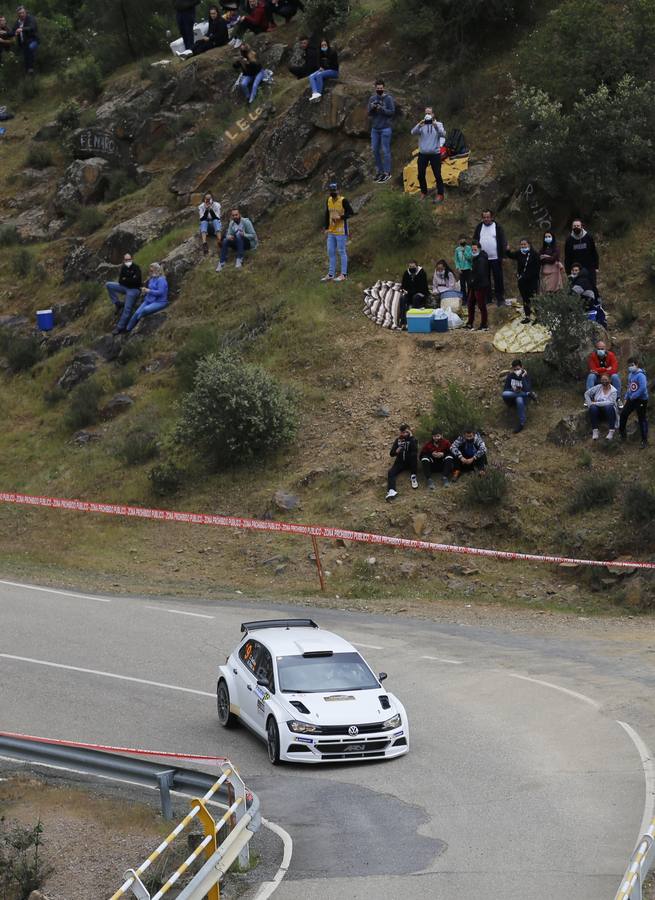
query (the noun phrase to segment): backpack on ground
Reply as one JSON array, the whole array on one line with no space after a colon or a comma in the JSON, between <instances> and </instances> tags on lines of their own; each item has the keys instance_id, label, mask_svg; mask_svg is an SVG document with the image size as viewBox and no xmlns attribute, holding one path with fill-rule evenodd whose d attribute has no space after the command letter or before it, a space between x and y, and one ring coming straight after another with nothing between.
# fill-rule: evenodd
<instances>
[{"instance_id":1,"label":"backpack on ground","mask_svg":"<svg viewBox=\"0 0 655 900\"><path fill-rule=\"evenodd\" d=\"M447 135L444 147L448 150L448 155L452 157L461 155L467 152L468 150L463 132L457 128L453 128Z\"/></svg>"}]
</instances>

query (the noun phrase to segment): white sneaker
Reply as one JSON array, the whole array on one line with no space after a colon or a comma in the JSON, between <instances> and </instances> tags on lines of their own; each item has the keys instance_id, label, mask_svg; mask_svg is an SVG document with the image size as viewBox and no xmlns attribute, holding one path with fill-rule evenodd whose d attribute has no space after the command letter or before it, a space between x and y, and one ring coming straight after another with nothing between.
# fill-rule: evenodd
<instances>
[{"instance_id":1,"label":"white sneaker","mask_svg":"<svg viewBox=\"0 0 655 900\"><path fill-rule=\"evenodd\" d=\"M313 92L309 99L309 102L313 102L314 103L320 101L322 96L321 94L317 92Z\"/></svg>"},{"instance_id":2,"label":"white sneaker","mask_svg":"<svg viewBox=\"0 0 655 900\"><path fill-rule=\"evenodd\" d=\"M193 56L193 50L187 49L189 50L185 50L179 54L180 58L185 59L190 58L188 57Z\"/></svg>"},{"instance_id":3,"label":"white sneaker","mask_svg":"<svg viewBox=\"0 0 655 900\"><path fill-rule=\"evenodd\" d=\"M598 440L599 438L599 429L595 428L592 431L592 440Z\"/></svg>"},{"instance_id":4,"label":"white sneaker","mask_svg":"<svg viewBox=\"0 0 655 900\"><path fill-rule=\"evenodd\" d=\"M416 490L419 486L418 480L416 475L412 474L411 477L411 487Z\"/></svg>"},{"instance_id":5,"label":"white sneaker","mask_svg":"<svg viewBox=\"0 0 655 900\"><path fill-rule=\"evenodd\" d=\"M216 267L215 271L218 272L222 271L225 267L225 263L220 261L219 261Z\"/></svg>"},{"instance_id":6,"label":"white sneaker","mask_svg":"<svg viewBox=\"0 0 655 900\"><path fill-rule=\"evenodd\" d=\"M397 491L393 489L389 489L386 495L385 499L388 501L392 500L398 495Z\"/></svg>"},{"instance_id":7,"label":"white sneaker","mask_svg":"<svg viewBox=\"0 0 655 900\"><path fill-rule=\"evenodd\" d=\"M243 42L242 40L238 38L234 38L232 44L232 46L236 49L240 48Z\"/></svg>"},{"instance_id":8,"label":"white sneaker","mask_svg":"<svg viewBox=\"0 0 655 900\"><path fill-rule=\"evenodd\" d=\"M610 441L614 438L615 433L615 429L609 429L606 438L609 442Z\"/></svg>"},{"instance_id":9,"label":"white sneaker","mask_svg":"<svg viewBox=\"0 0 655 900\"><path fill-rule=\"evenodd\" d=\"M243 264L243 258L237 257L235 263L235 268L242 268Z\"/></svg>"},{"instance_id":10,"label":"white sneaker","mask_svg":"<svg viewBox=\"0 0 655 900\"><path fill-rule=\"evenodd\" d=\"M336 276L334 280L337 282L343 282L343 281L347 280L347 275L342 273L340 275Z\"/></svg>"},{"instance_id":11,"label":"white sneaker","mask_svg":"<svg viewBox=\"0 0 655 900\"><path fill-rule=\"evenodd\" d=\"M329 274L328 274L324 276L319 280L323 283L335 280L333 276Z\"/></svg>"}]
</instances>

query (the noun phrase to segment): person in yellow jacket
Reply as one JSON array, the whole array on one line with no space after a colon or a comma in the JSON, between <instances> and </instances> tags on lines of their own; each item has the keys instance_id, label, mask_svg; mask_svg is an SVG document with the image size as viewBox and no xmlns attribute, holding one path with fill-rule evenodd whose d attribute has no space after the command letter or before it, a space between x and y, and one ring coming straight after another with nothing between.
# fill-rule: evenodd
<instances>
[{"instance_id":1,"label":"person in yellow jacket","mask_svg":"<svg viewBox=\"0 0 655 900\"><path fill-rule=\"evenodd\" d=\"M327 238L328 272L320 281L325 282L335 281L342 282L347 279L348 269L347 242L349 233L348 228L348 220L354 213L351 205L347 199L339 194L337 183L333 182L329 186L329 195L326 202L325 212L324 229ZM341 261L341 274L336 276L337 252Z\"/></svg>"}]
</instances>

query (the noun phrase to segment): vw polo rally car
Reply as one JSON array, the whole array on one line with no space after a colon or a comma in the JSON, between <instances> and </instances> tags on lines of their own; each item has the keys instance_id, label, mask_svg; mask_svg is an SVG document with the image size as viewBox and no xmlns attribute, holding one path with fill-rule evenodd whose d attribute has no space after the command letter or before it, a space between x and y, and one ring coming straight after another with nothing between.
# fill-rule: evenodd
<instances>
[{"instance_id":1,"label":"vw polo rally car","mask_svg":"<svg viewBox=\"0 0 655 900\"><path fill-rule=\"evenodd\" d=\"M310 763L392 758L407 753L410 744L406 711L400 701L381 686L385 673L376 676L355 648L339 636L321 629L310 619L283 619L247 622L240 627L245 637L219 670L217 689L217 708L220 725L228 728L239 720L267 743L269 758L272 764L289 761Z\"/></svg>"}]
</instances>

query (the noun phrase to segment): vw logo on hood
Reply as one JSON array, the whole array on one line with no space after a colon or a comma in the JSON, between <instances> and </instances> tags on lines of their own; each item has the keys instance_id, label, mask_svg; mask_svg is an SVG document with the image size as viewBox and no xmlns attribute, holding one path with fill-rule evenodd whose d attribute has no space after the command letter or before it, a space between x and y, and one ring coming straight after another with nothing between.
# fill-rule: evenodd
<instances>
[{"instance_id":1,"label":"vw logo on hood","mask_svg":"<svg viewBox=\"0 0 655 900\"><path fill-rule=\"evenodd\" d=\"M359 730L357 726L353 725L349 727L348 732L349 735L354 736L358 734Z\"/></svg>"}]
</instances>

